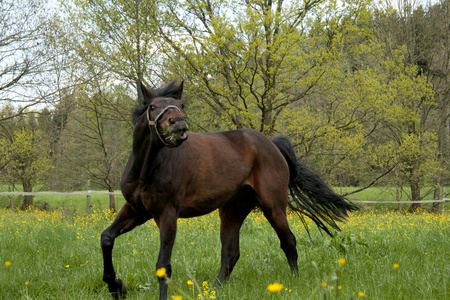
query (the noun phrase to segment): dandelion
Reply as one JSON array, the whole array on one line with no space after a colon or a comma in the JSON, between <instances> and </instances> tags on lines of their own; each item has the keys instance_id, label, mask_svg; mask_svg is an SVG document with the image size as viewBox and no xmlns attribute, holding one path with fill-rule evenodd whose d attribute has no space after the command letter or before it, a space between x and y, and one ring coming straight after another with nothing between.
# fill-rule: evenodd
<instances>
[{"instance_id":1,"label":"dandelion","mask_svg":"<svg viewBox=\"0 0 450 300\"><path fill-rule=\"evenodd\" d=\"M203 289L203 295L208 296L209 292L209 286L207 282L208 281L203 281L202 285Z\"/></svg>"},{"instance_id":2,"label":"dandelion","mask_svg":"<svg viewBox=\"0 0 450 300\"><path fill-rule=\"evenodd\" d=\"M28 285L30 283L27 281L26 280L25 285Z\"/></svg>"},{"instance_id":3,"label":"dandelion","mask_svg":"<svg viewBox=\"0 0 450 300\"><path fill-rule=\"evenodd\" d=\"M166 274L166 270L163 266L162 268L157 269L156 274L157 277L161 277L160 278L165 276Z\"/></svg>"},{"instance_id":4,"label":"dandelion","mask_svg":"<svg viewBox=\"0 0 450 300\"><path fill-rule=\"evenodd\" d=\"M173 297L172 295L172 300L182 300L182 296L178 295L174 295Z\"/></svg>"},{"instance_id":5,"label":"dandelion","mask_svg":"<svg viewBox=\"0 0 450 300\"><path fill-rule=\"evenodd\" d=\"M188 285L193 285L194 284L193 281L189 280L187 282Z\"/></svg>"},{"instance_id":6,"label":"dandelion","mask_svg":"<svg viewBox=\"0 0 450 300\"><path fill-rule=\"evenodd\" d=\"M275 283L270 284L267 286L267 290L274 293L279 292L283 287L283 285L279 283L275 282Z\"/></svg>"},{"instance_id":7,"label":"dandelion","mask_svg":"<svg viewBox=\"0 0 450 300\"><path fill-rule=\"evenodd\" d=\"M364 295L364 292L360 291L359 293L358 291L358 296L360 297L364 297L365 293Z\"/></svg>"},{"instance_id":8,"label":"dandelion","mask_svg":"<svg viewBox=\"0 0 450 300\"><path fill-rule=\"evenodd\" d=\"M322 281L321 285L324 289L325 288L327 287L327 283L323 282Z\"/></svg>"},{"instance_id":9,"label":"dandelion","mask_svg":"<svg viewBox=\"0 0 450 300\"><path fill-rule=\"evenodd\" d=\"M10 261L6 261L5 264L6 267L10 267L11 266L11 262Z\"/></svg>"},{"instance_id":10,"label":"dandelion","mask_svg":"<svg viewBox=\"0 0 450 300\"><path fill-rule=\"evenodd\" d=\"M70 265L69 264L64 267L69 268Z\"/></svg>"},{"instance_id":11,"label":"dandelion","mask_svg":"<svg viewBox=\"0 0 450 300\"><path fill-rule=\"evenodd\" d=\"M340 284L338 287L338 290L342 290L342 286Z\"/></svg>"},{"instance_id":12,"label":"dandelion","mask_svg":"<svg viewBox=\"0 0 450 300\"><path fill-rule=\"evenodd\" d=\"M344 265L346 262L347 261L343 258L339 258L338 261L338 262L340 265Z\"/></svg>"},{"instance_id":13,"label":"dandelion","mask_svg":"<svg viewBox=\"0 0 450 300\"><path fill-rule=\"evenodd\" d=\"M394 265L393 263L393 268L396 269L400 268L399 267L399 264L395 263Z\"/></svg>"}]
</instances>

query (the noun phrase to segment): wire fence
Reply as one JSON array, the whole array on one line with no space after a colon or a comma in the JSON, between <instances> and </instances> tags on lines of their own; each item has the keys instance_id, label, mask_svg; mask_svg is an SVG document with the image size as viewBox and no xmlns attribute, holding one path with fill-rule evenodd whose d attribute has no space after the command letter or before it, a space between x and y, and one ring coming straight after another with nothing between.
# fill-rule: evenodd
<instances>
[{"instance_id":1,"label":"wire fence","mask_svg":"<svg viewBox=\"0 0 450 300\"><path fill-rule=\"evenodd\" d=\"M86 212L89 213L91 205L90 202L90 196L95 194L100 195L107 195L122 196L122 192L108 192L104 191L86 190L88 191L72 192L16 192L0 192L0 196L63 196L67 197L72 196L86 196ZM450 202L450 198L442 198L444 199L434 200L408 201L377 201L355 200L349 200L354 203L369 204L406 204L421 203L419 204L428 203L442 203L442 212L446 212L445 211L446 202Z\"/></svg>"}]
</instances>

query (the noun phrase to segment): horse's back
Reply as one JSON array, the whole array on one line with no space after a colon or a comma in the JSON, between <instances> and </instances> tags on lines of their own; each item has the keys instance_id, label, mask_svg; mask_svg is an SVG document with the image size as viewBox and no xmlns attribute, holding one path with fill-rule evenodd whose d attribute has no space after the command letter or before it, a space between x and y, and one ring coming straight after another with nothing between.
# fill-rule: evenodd
<instances>
[{"instance_id":1,"label":"horse's back","mask_svg":"<svg viewBox=\"0 0 450 300\"><path fill-rule=\"evenodd\" d=\"M276 146L263 134L257 130L245 128L227 131L200 133L189 133L189 138L181 148L180 151L189 151L190 156L198 157L200 154L204 160L214 161L214 165L233 165L237 163L243 166L252 167L256 163L270 163L269 160L273 160L277 163L283 163L284 160Z\"/></svg>"}]
</instances>

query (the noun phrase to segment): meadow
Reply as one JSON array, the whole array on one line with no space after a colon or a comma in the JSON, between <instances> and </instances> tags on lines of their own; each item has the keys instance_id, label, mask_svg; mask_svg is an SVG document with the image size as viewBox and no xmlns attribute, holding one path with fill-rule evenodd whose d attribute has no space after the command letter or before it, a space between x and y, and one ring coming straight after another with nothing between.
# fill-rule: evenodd
<instances>
[{"instance_id":1,"label":"meadow","mask_svg":"<svg viewBox=\"0 0 450 300\"><path fill-rule=\"evenodd\" d=\"M299 277L292 276L276 235L261 213L254 211L246 220L241 230L241 256L229 280L223 287L213 288L213 282L219 270L220 259L219 220L217 212L193 219L179 220L179 228L172 259L173 276L170 287L170 295L182 295L184 299L356 299L450 299L450 260L448 252L450 248L448 211L444 214L431 214L424 212L407 214L385 210L372 210L353 213L346 224L340 224L342 229L333 239L323 235L309 222L311 238L307 234L299 218L294 214L288 216L291 228L296 236L299 255ZM82 211L73 210L70 215L62 215L61 210L48 211L32 210L23 212L0 209L0 299L112 299L102 279L103 262L99 243L101 231L110 224L114 215L105 210L94 210L89 216ZM113 253L117 276L126 282L128 290L127 299L158 299L158 289L155 267L159 246L158 229L152 220L117 239Z\"/></svg>"}]
</instances>

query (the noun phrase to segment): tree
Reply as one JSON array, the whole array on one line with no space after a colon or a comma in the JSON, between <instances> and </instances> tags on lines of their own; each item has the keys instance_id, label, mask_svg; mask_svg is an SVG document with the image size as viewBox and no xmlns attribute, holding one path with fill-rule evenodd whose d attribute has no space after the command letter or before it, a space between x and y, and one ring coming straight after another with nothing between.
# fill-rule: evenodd
<instances>
[{"instance_id":1,"label":"tree","mask_svg":"<svg viewBox=\"0 0 450 300\"><path fill-rule=\"evenodd\" d=\"M111 86L107 86L108 79L104 78L94 77L89 84L80 85L73 97L69 115L59 143L61 149L57 159L58 166L66 165L66 169L62 166L61 171L72 178L75 173L77 178L83 177L91 179L96 185L106 189L110 192L109 203L110 210L115 211L115 198L113 194L120 181L120 176L131 147L131 142L129 138L132 126L122 120L123 111L115 110L123 103L130 103L131 99L122 99L123 91L120 91L120 87L116 87L117 93Z\"/></svg>"},{"instance_id":2,"label":"tree","mask_svg":"<svg viewBox=\"0 0 450 300\"><path fill-rule=\"evenodd\" d=\"M115 79L125 82L133 86L139 98L141 97L139 83L145 82L144 78L151 79L156 79L157 70L156 45L154 38L155 25L154 16L157 6L157 1L98 0L94 1L86 0L74 0L75 6L68 6L69 14L66 19L67 24L66 29L71 28L71 36L66 37L66 41L75 52L79 60L94 66L99 72L113 74ZM63 2L63 5L70 5L72 2ZM84 79L89 81L89 77Z\"/></svg>"},{"instance_id":3,"label":"tree","mask_svg":"<svg viewBox=\"0 0 450 300\"><path fill-rule=\"evenodd\" d=\"M253 127L270 136L274 134L275 127L280 114L286 106L299 101L311 92L326 71L324 66L330 55L325 41L307 37L306 21L309 14L323 2L312 0L303 2L287 1L205 1L197 1L166 1L161 9L165 12L165 17L160 19L160 35L170 47L165 51L168 55L167 62L175 73L182 74L193 86L201 100L195 105L204 109L206 104L209 108L209 113L213 114L230 128Z\"/></svg>"},{"instance_id":4,"label":"tree","mask_svg":"<svg viewBox=\"0 0 450 300\"><path fill-rule=\"evenodd\" d=\"M8 138L2 138L0 141L0 163L4 166L2 172L5 180L9 183L14 186L15 181L18 180L22 183L23 192L32 192L35 185L44 182L47 171L53 168L52 163L49 157L49 145L48 141L40 130L36 129L29 129L23 128L20 130L14 131L13 135ZM33 205L33 196L29 195L25 195L20 209L25 209Z\"/></svg>"},{"instance_id":5,"label":"tree","mask_svg":"<svg viewBox=\"0 0 450 300\"><path fill-rule=\"evenodd\" d=\"M91 1L77 0L72 2L61 1L61 5L65 7L69 13L61 22L60 31L60 51L66 50L71 62L75 62L76 68L65 70L74 88L65 90L60 102L70 107L67 114L67 127L62 131L57 160L62 172L71 177L74 172L84 177L91 179L93 183L112 192L118 187L121 171L126 161L125 155L129 152L127 145L131 146L129 138L132 125L130 113L132 107L136 102L130 94L129 86L133 86L139 98L139 83L146 78L154 79L154 64L153 16L156 6L154 1L125 1L121 0L107 1ZM110 209L115 210L114 195L110 195Z\"/></svg>"},{"instance_id":6,"label":"tree","mask_svg":"<svg viewBox=\"0 0 450 300\"><path fill-rule=\"evenodd\" d=\"M360 6L356 11L342 15L332 14L336 19L320 20L314 29L331 37L340 59L331 64L318 85L318 92L305 98L304 104L297 106L289 106L281 116L279 131L289 134L301 154L306 157L311 156L316 168L327 174L335 185L356 185L360 190L380 182L395 183L402 187L405 181L409 183L412 191L412 200L417 201L423 199L419 188L424 184L431 183L431 175L439 169L435 157L436 152L432 113L436 106L431 88L425 76L418 76L417 67L406 62L407 47L391 49L380 41L374 25L374 11Z\"/></svg>"},{"instance_id":7,"label":"tree","mask_svg":"<svg viewBox=\"0 0 450 300\"><path fill-rule=\"evenodd\" d=\"M404 45L406 50L404 54L405 61L411 65L417 66L416 76L426 78L434 92L433 105L423 105L417 108L421 110L422 119L416 122L410 122L409 131L423 135L426 131L429 135L433 132L435 136L431 142L436 144L436 152L438 153L439 167L432 170L435 177L434 184L434 199L440 199L440 186L446 183L446 178L442 176L445 169L447 152L444 148L448 143L448 130L446 125L448 121L449 89L448 70L449 66L449 11L449 1L443 1L427 7L417 6L415 2L406 0L399 3L398 11L389 6L377 21L377 27L380 31L380 39L386 43L387 47L392 49ZM414 185L413 200L422 198L418 195L418 183L409 182ZM421 206L415 202L409 209L413 210ZM432 210L437 211L438 204L436 202Z\"/></svg>"},{"instance_id":8,"label":"tree","mask_svg":"<svg viewBox=\"0 0 450 300\"><path fill-rule=\"evenodd\" d=\"M441 187L449 183L448 163L449 141L449 129L447 125L449 120L450 90L450 1L441 1L429 7L426 13L420 13L423 34L420 45L420 53L423 58L418 64L422 71L427 77L432 86L435 93L434 97L437 104L436 124L437 144L437 150L440 169L436 172L435 181L434 199L440 199L446 195L440 195ZM433 204L431 211L436 213L439 209L439 202ZM419 15L416 10L415 15Z\"/></svg>"},{"instance_id":9,"label":"tree","mask_svg":"<svg viewBox=\"0 0 450 300\"><path fill-rule=\"evenodd\" d=\"M51 26L47 18L48 10L45 9L45 4L39 0L15 1L6 0L0 2L0 105L5 105L11 102L17 109L14 114L7 117L12 118L23 113L33 106L50 100L53 96L55 92L54 85L48 83L53 79L48 75L53 56L46 49L48 33Z\"/></svg>"}]
</instances>

